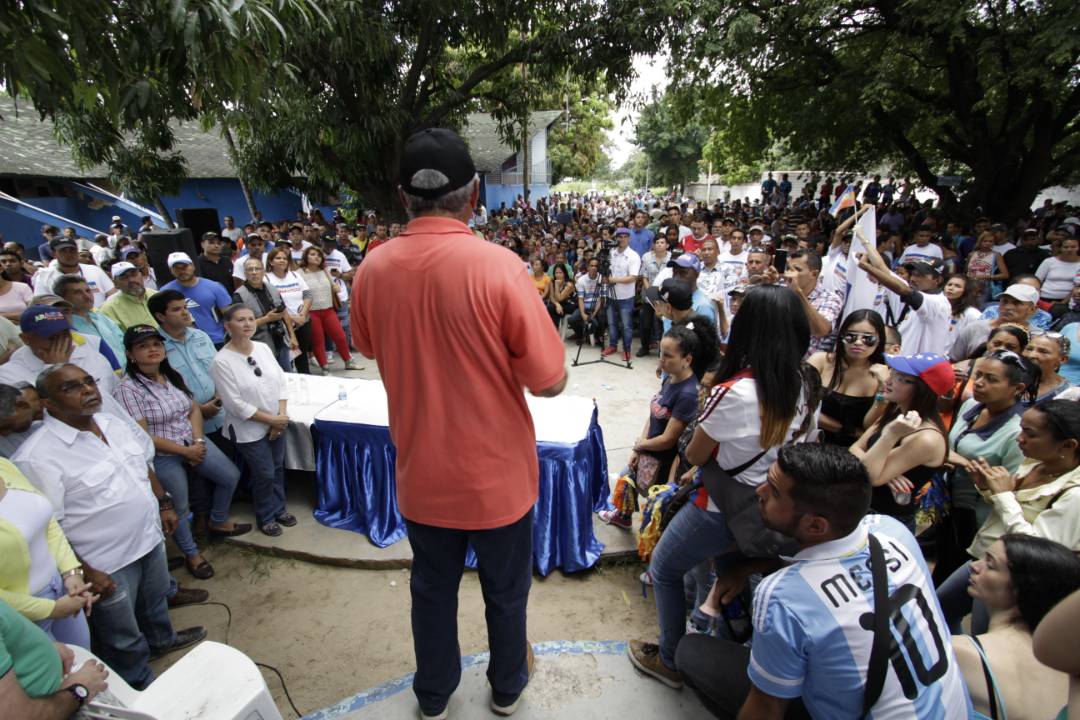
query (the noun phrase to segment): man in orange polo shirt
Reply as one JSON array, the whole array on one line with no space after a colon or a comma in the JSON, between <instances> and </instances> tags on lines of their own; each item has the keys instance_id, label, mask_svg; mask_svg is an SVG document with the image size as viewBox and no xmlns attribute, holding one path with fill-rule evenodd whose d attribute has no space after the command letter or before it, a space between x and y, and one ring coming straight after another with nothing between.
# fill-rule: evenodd
<instances>
[{"instance_id":1,"label":"man in orange polo shirt","mask_svg":"<svg viewBox=\"0 0 1080 720\"><path fill-rule=\"evenodd\" d=\"M537 499L539 469L533 425L522 388L543 397L557 396L565 386L564 347L520 259L509 250L476 237L467 226L479 199L479 183L474 164L461 138L446 129L427 129L406 140L400 165L400 197L411 219L405 231L376 253L369 253L354 276L350 319L354 342L363 355L376 360L388 395L390 432L397 449L396 473L398 506L405 519L414 556L411 575L412 621L417 668L413 685L423 718L447 718L447 704L460 679L460 652L457 637L457 593L469 544L475 549L486 606L490 654L488 676L492 689L491 707L499 715L510 715L516 710L532 669L532 652L526 637L526 609L532 573L532 509Z\"/></svg>"}]
</instances>

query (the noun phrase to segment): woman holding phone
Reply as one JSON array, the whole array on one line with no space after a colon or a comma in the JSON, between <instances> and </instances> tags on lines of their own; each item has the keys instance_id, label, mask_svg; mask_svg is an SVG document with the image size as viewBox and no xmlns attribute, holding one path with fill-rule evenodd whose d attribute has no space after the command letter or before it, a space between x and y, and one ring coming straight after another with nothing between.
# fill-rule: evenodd
<instances>
[{"instance_id":1,"label":"woman holding phone","mask_svg":"<svg viewBox=\"0 0 1080 720\"><path fill-rule=\"evenodd\" d=\"M253 340L264 343L272 350L279 365L286 372L292 372L291 352L299 352L299 345L292 326L291 318L281 297L274 285L265 281L265 272L261 259L251 258L244 262L245 281L233 294L233 301L248 307L255 315L257 328Z\"/></svg>"}]
</instances>

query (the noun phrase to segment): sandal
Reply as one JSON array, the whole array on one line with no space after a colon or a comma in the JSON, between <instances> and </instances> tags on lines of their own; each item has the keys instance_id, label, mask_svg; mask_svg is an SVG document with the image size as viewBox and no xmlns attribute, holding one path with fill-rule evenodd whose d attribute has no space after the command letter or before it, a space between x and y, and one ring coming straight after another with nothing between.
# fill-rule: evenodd
<instances>
[{"instance_id":1,"label":"sandal","mask_svg":"<svg viewBox=\"0 0 1080 720\"><path fill-rule=\"evenodd\" d=\"M264 535L275 537L282 535L283 532L281 526L276 522L270 522L260 526L260 530Z\"/></svg>"},{"instance_id":2,"label":"sandal","mask_svg":"<svg viewBox=\"0 0 1080 720\"><path fill-rule=\"evenodd\" d=\"M298 521L294 515L287 511L285 511L276 517L276 521L281 525L287 527L292 527L296 525Z\"/></svg>"},{"instance_id":3,"label":"sandal","mask_svg":"<svg viewBox=\"0 0 1080 720\"><path fill-rule=\"evenodd\" d=\"M190 559L185 561L189 573L198 580L206 580L211 578L215 575L213 568L207 560L203 559L197 565L193 565Z\"/></svg>"}]
</instances>

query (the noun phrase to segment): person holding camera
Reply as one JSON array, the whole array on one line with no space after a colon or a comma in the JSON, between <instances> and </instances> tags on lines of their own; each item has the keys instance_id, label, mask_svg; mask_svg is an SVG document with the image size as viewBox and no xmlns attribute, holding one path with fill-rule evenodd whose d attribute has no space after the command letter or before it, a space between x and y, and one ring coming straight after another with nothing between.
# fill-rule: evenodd
<instances>
[{"instance_id":1,"label":"person holding camera","mask_svg":"<svg viewBox=\"0 0 1080 720\"><path fill-rule=\"evenodd\" d=\"M599 275L599 259L593 258L588 261L586 273L576 280L577 308L568 319L569 326L580 338L580 342L599 342L602 337L605 324L605 299L602 293L602 279Z\"/></svg>"},{"instance_id":2,"label":"person holding camera","mask_svg":"<svg viewBox=\"0 0 1080 720\"><path fill-rule=\"evenodd\" d=\"M640 256L633 250L629 248L630 232L628 228L620 227L615 232L616 247L612 249L605 247L609 254L608 271L604 276L604 282L613 287L614 296L608 304L606 310L610 335L607 346L600 354L606 357L617 353L617 339L616 334L619 322L622 326L623 358L625 362L630 362L633 333L633 309L636 285L641 266Z\"/></svg>"},{"instance_id":3,"label":"person holding camera","mask_svg":"<svg viewBox=\"0 0 1080 720\"><path fill-rule=\"evenodd\" d=\"M284 372L292 372L291 353L300 349L286 305L274 285L265 281L265 271L261 260L252 258L244 262L245 281L233 294L233 301L251 309L256 319L256 330L253 340L262 342L271 348L279 364Z\"/></svg>"}]
</instances>

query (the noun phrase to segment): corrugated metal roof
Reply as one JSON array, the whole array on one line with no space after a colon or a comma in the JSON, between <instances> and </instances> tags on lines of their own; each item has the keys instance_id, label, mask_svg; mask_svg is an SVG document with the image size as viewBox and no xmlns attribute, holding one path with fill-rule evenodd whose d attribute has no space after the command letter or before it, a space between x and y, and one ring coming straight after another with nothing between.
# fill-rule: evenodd
<instances>
[{"instance_id":1,"label":"corrugated metal roof","mask_svg":"<svg viewBox=\"0 0 1080 720\"><path fill-rule=\"evenodd\" d=\"M489 115L481 113L472 113L467 116L466 125L461 132L469 147L470 153L479 172L495 172L500 170L503 162L515 154L515 151L500 138L496 121ZM530 117L530 137L554 123L563 113L559 110L533 112Z\"/></svg>"},{"instance_id":2,"label":"corrugated metal roof","mask_svg":"<svg viewBox=\"0 0 1080 720\"><path fill-rule=\"evenodd\" d=\"M0 96L0 175L22 175L64 178L100 178L108 176L104 166L82 171L72 159L69 149L56 141L51 120L42 121L31 103L22 99L17 103L9 96ZM216 129L204 133L196 122L173 122L172 126L176 137L176 149L186 158L188 175L193 178L231 178L237 176L227 154L227 145Z\"/></svg>"}]
</instances>

